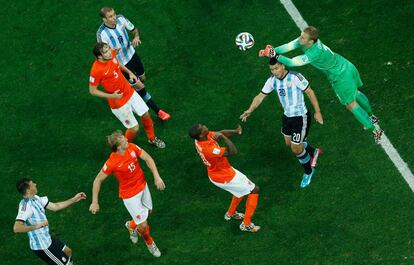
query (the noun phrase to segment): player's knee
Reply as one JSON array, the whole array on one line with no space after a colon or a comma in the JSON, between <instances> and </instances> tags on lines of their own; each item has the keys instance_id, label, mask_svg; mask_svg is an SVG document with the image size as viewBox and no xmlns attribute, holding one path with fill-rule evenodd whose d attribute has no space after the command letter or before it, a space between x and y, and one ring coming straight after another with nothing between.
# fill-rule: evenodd
<instances>
[{"instance_id":1,"label":"player's knee","mask_svg":"<svg viewBox=\"0 0 414 265\"><path fill-rule=\"evenodd\" d=\"M291 144L291 151L296 155L298 155L302 153L303 151L303 145L301 145Z\"/></svg>"},{"instance_id":2,"label":"player's knee","mask_svg":"<svg viewBox=\"0 0 414 265\"><path fill-rule=\"evenodd\" d=\"M251 192L251 194L259 194L260 190L260 187L256 185L255 187Z\"/></svg>"},{"instance_id":3,"label":"player's knee","mask_svg":"<svg viewBox=\"0 0 414 265\"><path fill-rule=\"evenodd\" d=\"M129 129L131 130L136 133L137 133L139 129L139 125L137 123L137 125Z\"/></svg>"},{"instance_id":4,"label":"player's knee","mask_svg":"<svg viewBox=\"0 0 414 265\"><path fill-rule=\"evenodd\" d=\"M146 221L137 225L139 231L145 231L147 228L147 222Z\"/></svg>"},{"instance_id":5,"label":"player's knee","mask_svg":"<svg viewBox=\"0 0 414 265\"><path fill-rule=\"evenodd\" d=\"M147 118L151 116L150 115L148 111L142 115L143 118Z\"/></svg>"},{"instance_id":6,"label":"player's knee","mask_svg":"<svg viewBox=\"0 0 414 265\"><path fill-rule=\"evenodd\" d=\"M136 83L134 85L135 88L139 90L143 89L145 86L142 81L143 80L138 79Z\"/></svg>"},{"instance_id":7,"label":"player's knee","mask_svg":"<svg viewBox=\"0 0 414 265\"><path fill-rule=\"evenodd\" d=\"M72 253L72 249L66 246L64 249L65 254L70 257L71 257L73 252Z\"/></svg>"},{"instance_id":8,"label":"player's knee","mask_svg":"<svg viewBox=\"0 0 414 265\"><path fill-rule=\"evenodd\" d=\"M346 105L346 108L351 111L357 104L357 103L355 100L353 101L349 104Z\"/></svg>"}]
</instances>

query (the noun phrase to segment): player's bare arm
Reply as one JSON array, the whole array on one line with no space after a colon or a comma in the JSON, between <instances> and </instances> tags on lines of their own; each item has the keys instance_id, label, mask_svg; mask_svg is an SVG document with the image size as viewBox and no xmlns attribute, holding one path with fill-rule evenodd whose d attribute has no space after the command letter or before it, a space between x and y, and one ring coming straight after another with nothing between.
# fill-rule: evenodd
<instances>
[{"instance_id":1,"label":"player's bare arm","mask_svg":"<svg viewBox=\"0 0 414 265\"><path fill-rule=\"evenodd\" d=\"M148 167L151 171L154 178L154 183L158 190L163 190L165 189L165 185L161 177L160 176L156 166L155 162L149 154L143 150L142 150L140 158L141 159L145 161Z\"/></svg>"},{"instance_id":2,"label":"player's bare arm","mask_svg":"<svg viewBox=\"0 0 414 265\"><path fill-rule=\"evenodd\" d=\"M240 118L244 123L247 119L251 114L262 102L266 97L267 95L263 93L259 93L253 100L249 108L241 115L240 114Z\"/></svg>"},{"instance_id":3,"label":"player's bare arm","mask_svg":"<svg viewBox=\"0 0 414 265\"><path fill-rule=\"evenodd\" d=\"M222 130L218 132L220 133L227 137L231 136L235 134L241 135L242 133L242 129L241 125L237 125L239 126L235 129L231 130Z\"/></svg>"},{"instance_id":4,"label":"player's bare arm","mask_svg":"<svg viewBox=\"0 0 414 265\"><path fill-rule=\"evenodd\" d=\"M132 33L134 36L132 40L132 45L134 48L141 44L140 36L138 28L135 27L133 31L132 32Z\"/></svg>"},{"instance_id":5,"label":"player's bare arm","mask_svg":"<svg viewBox=\"0 0 414 265\"><path fill-rule=\"evenodd\" d=\"M214 140L218 140L222 139L224 143L226 146L223 156L232 156L237 154L237 149L231 140L221 133L220 132L216 132L212 137Z\"/></svg>"},{"instance_id":6,"label":"player's bare arm","mask_svg":"<svg viewBox=\"0 0 414 265\"><path fill-rule=\"evenodd\" d=\"M318 101L316 96L312 88L309 86L305 91L314 109L314 117L317 122L321 124L323 124L323 118L320 109Z\"/></svg>"},{"instance_id":7,"label":"player's bare arm","mask_svg":"<svg viewBox=\"0 0 414 265\"><path fill-rule=\"evenodd\" d=\"M96 214L100 209L99 204L99 194L102 182L110 175L107 175L101 170L96 177L93 183L92 194L92 202L90 206L89 210L92 214Z\"/></svg>"},{"instance_id":8,"label":"player's bare arm","mask_svg":"<svg viewBox=\"0 0 414 265\"><path fill-rule=\"evenodd\" d=\"M120 63L120 65L119 63L121 71L127 73L129 76L130 81L133 81L133 83L137 82L139 80L135 74L126 67Z\"/></svg>"},{"instance_id":9,"label":"player's bare arm","mask_svg":"<svg viewBox=\"0 0 414 265\"><path fill-rule=\"evenodd\" d=\"M38 229L42 227L48 226L48 222L47 220L40 223L36 225L31 226L25 225L25 223L24 222L20 220L16 220L15 225L14 223L13 229L14 233L25 233Z\"/></svg>"},{"instance_id":10,"label":"player's bare arm","mask_svg":"<svg viewBox=\"0 0 414 265\"><path fill-rule=\"evenodd\" d=\"M92 96L94 96L102 98L109 98L118 99L122 98L123 94L124 93L120 93L120 90L117 90L113 93L112 94L104 92L98 89L97 86L89 85L89 91Z\"/></svg>"},{"instance_id":11,"label":"player's bare arm","mask_svg":"<svg viewBox=\"0 0 414 265\"><path fill-rule=\"evenodd\" d=\"M73 204L82 200L86 199L86 194L83 192L79 192L73 197L65 201L59 202L53 203L55 202L49 202L46 208L47 209L55 212L63 209Z\"/></svg>"}]
</instances>

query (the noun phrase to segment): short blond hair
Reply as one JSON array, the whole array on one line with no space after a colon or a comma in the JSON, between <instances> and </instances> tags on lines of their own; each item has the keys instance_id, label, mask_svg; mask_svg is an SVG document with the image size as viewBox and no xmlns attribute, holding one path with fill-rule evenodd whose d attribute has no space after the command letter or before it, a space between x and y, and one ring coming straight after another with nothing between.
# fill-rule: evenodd
<instances>
[{"instance_id":1,"label":"short blond hair","mask_svg":"<svg viewBox=\"0 0 414 265\"><path fill-rule=\"evenodd\" d=\"M106 14L114 10L112 7L106 6L104 7L102 7L99 13L100 17L102 18L106 18Z\"/></svg>"},{"instance_id":2,"label":"short blond hair","mask_svg":"<svg viewBox=\"0 0 414 265\"><path fill-rule=\"evenodd\" d=\"M318 40L319 36L319 31L316 27L310 26L306 28L305 28L303 32L306 32L304 33L308 34L309 38L315 42Z\"/></svg>"},{"instance_id":3,"label":"short blond hair","mask_svg":"<svg viewBox=\"0 0 414 265\"><path fill-rule=\"evenodd\" d=\"M117 151L118 147L120 144L120 139L123 135L122 131L120 130L114 131L111 135L107 136L107 142L112 151Z\"/></svg>"}]
</instances>

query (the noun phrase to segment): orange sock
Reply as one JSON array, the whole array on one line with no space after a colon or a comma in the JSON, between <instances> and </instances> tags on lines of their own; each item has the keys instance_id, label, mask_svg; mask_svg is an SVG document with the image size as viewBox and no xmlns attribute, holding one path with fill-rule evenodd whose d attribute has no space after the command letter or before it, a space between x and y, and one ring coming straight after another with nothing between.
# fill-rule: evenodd
<instances>
[{"instance_id":1,"label":"orange sock","mask_svg":"<svg viewBox=\"0 0 414 265\"><path fill-rule=\"evenodd\" d=\"M131 220L130 221L129 225L130 229L135 229L137 225L136 224L133 219Z\"/></svg>"},{"instance_id":2,"label":"orange sock","mask_svg":"<svg viewBox=\"0 0 414 265\"><path fill-rule=\"evenodd\" d=\"M227 214L231 216L232 215L234 214L237 208L241 201L242 201L243 197L238 198L235 196L233 196L231 203L228 209Z\"/></svg>"},{"instance_id":3,"label":"orange sock","mask_svg":"<svg viewBox=\"0 0 414 265\"><path fill-rule=\"evenodd\" d=\"M252 216L253 216L257 205L258 201L259 194L249 194L246 203L246 207L245 216L243 222L245 226L246 226L250 225Z\"/></svg>"},{"instance_id":4,"label":"orange sock","mask_svg":"<svg viewBox=\"0 0 414 265\"><path fill-rule=\"evenodd\" d=\"M136 132L131 129L127 129L125 133L125 136L130 143L133 142L134 138L135 139L137 132Z\"/></svg>"},{"instance_id":5,"label":"orange sock","mask_svg":"<svg viewBox=\"0 0 414 265\"><path fill-rule=\"evenodd\" d=\"M148 139L151 141L155 139L155 134L154 129L153 122L150 116L146 116L148 117L141 117L141 120L143 124L143 126L146 132Z\"/></svg>"},{"instance_id":6,"label":"orange sock","mask_svg":"<svg viewBox=\"0 0 414 265\"><path fill-rule=\"evenodd\" d=\"M146 243L148 245L149 245L153 243L153 239L150 234L150 229L148 224L145 229L142 230L139 226L138 228L138 231Z\"/></svg>"}]
</instances>

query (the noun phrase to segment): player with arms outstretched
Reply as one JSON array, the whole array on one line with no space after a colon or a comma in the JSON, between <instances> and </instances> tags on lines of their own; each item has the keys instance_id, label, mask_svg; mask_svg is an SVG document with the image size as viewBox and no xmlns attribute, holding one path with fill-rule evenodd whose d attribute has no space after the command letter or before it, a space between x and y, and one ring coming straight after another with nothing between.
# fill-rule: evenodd
<instances>
[{"instance_id":1,"label":"player with arms outstretched","mask_svg":"<svg viewBox=\"0 0 414 265\"><path fill-rule=\"evenodd\" d=\"M283 134L286 144L296 156L304 169L304 172L300 186L301 188L305 188L310 184L312 176L314 175L316 163L321 151L319 148L313 148L306 140L311 124L311 115L307 108L304 99L304 94L307 95L315 111L314 118L318 123L323 124L323 119L317 98L307 79L299 73L288 71L283 64L277 61L276 57L270 57L269 66L272 75L266 82L260 93L254 98L250 106L239 118L244 122L252 113L272 91L275 91L283 108L282 125L281 133Z\"/></svg>"},{"instance_id":2,"label":"player with arms outstretched","mask_svg":"<svg viewBox=\"0 0 414 265\"><path fill-rule=\"evenodd\" d=\"M275 57L280 62L288 67L295 67L310 64L325 73L333 89L340 100L341 104L345 105L347 109L351 111L357 120L367 129L372 131L375 142L379 144L383 131L379 128L377 117L373 115L372 109L368 99L359 89L363 85L358 71L352 63L340 55L334 52L319 39L319 30L311 26L304 29L300 36L294 40L286 44L274 48L268 44L265 49L259 51L259 56ZM291 59L282 55L280 55L299 48L305 53Z\"/></svg>"},{"instance_id":3,"label":"player with arms outstretched","mask_svg":"<svg viewBox=\"0 0 414 265\"><path fill-rule=\"evenodd\" d=\"M37 184L32 180L28 178L22 178L17 181L16 186L17 190L23 197L19 205L19 210L13 229L14 233L27 233L32 251L47 264L64 265L73 265L72 249L55 237L50 235L49 224L46 214L46 209L56 212L66 208L73 204L85 199L86 199L86 195L84 192L80 192L68 200L57 202L50 202L47 196L38 196Z\"/></svg>"}]
</instances>

